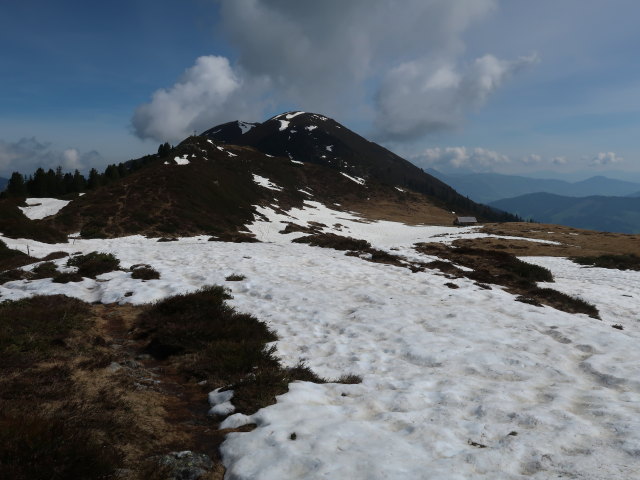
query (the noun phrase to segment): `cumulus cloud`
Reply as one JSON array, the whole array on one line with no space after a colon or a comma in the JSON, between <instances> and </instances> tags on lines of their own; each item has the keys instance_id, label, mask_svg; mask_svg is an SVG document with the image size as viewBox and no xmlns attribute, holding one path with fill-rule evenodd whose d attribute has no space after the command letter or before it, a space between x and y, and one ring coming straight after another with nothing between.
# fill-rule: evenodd
<instances>
[{"instance_id":1,"label":"cumulus cloud","mask_svg":"<svg viewBox=\"0 0 640 480\"><path fill-rule=\"evenodd\" d=\"M40 167L47 169L61 166L66 170L84 169L91 166L96 166L104 163L104 159L97 151L81 152L74 148L70 148L61 152L52 148L50 143L38 141L35 137L21 139L16 142L8 142L0 140L0 175L9 176L14 170L26 174L31 173Z\"/></svg>"},{"instance_id":2,"label":"cumulus cloud","mask_svg":"<svg viewBox=\"0 0 640 480\"><path fill-rule=\"evenodd\" d=\"M419 154L411 156L411 159L414 163L446 171L455 170L469 170L481 172L488 172L493 171L496 166L508 164L512 161L508 156L498 152L479 147L469 149L462 147L429 148Z\"/></svg>"},{"instance_id":3,"label":"cumulus cloud","mask_svg":"<svg viewBox=\"0 0 640 480\"><path fill-rule=\"evenodd\" d=\"M390 71L386 76L376 97L376 125L383 138L394 140L413 139L434 131L453 128L461 124L466 113L484 105L490 95L511 76L523 68L536 62L538 56L523 57L513 61L503 61L491 55L485 55L463 70L458 70L452 63L435 68L429 60L418 60L404 63Z\"/></svg>"},{"instance_id":4,"label":"cumulus cloud","mask_svg":"<svg viewBox=\"0 0 640 480\"><path fill-rule=\"evenodd\" d=\"M613 152L600 152L595 156L591 159L590 166L603 166L607 165L616 164L624 161L624 159Z\"/></svg>"},{"instance_id":5,"label":"cumulus cloud","mask_svg":"<svg viewBox=\"0 0 640 480\"><path fill-rule=\"evenodd\" d=\"M535 61L535 57L504 61L489 54L465 64L461 58L464 51L463 35L466 29L496 8L496 0L405 0L400 3L394 0L296 0L218 0L220 11L219 31L228 41L237 59L232 65L227 58L216 56L200 57L172 87L156 91L150 102L139 107L133 117L134 132L140 137L158 140L178 140L196 130L206 129L216 123L236 119L259 120L267 107L284 104L341 118L347 115L373 122L380 138L395 139L415 138L435 130L459 126L467 112L483 105L489 96L514 73Z\"/></svg>"},{"instance_id":6,"label":"cumulus cloud","mask_svg":"<svg viewBox=\"0 0 640 480\"><path fill-rule=\"evenodd\" d=\"M240 73L234 70L226 58L218 56L202 56L197 59L194 66L186 70L177 83L169 89L159 89L154 93L150 102L139 106L134 112L132 123L135 133L142 138L150 138L162 141L178 141L191 134L194 130L198 132L211 126L217 122L227 120L235 114L242 114L251 109L241 96L246 92L240 92L243 87L248 88ZM258 98L251 98L257 102ZM256 81L251 84L255 87Z\"/></svg>"}]
</instances>

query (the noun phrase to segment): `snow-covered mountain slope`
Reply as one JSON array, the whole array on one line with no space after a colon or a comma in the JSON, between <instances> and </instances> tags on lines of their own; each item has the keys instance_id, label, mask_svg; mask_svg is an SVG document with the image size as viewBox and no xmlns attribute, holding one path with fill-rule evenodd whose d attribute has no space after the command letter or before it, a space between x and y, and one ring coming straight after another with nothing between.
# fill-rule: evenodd
<instances>
[{"instance_id":1,"label":"snow-covered mountain slope","mask_svg":"<svg viewBox=\"0 0 640 480\"><path fill-rule=\"evenodd\" d=\"M489 219L515 220L514 218L497 212L478 204L459 194L452 188L401 157L381 146L364 138L332 119L316 113L293 111L280 114L258 124L252 124L252 128L244 133L240 133L238 122L230 122L208 130L202 135L217 141L253 147L263 153L290 158L297 162L311 163L339 170L353 177L368 178L394 186L398 186L433 197L443 206L447 205L449 210L466 211L473 215Z\"/></svg>"},{"instance_id":2,"label":"snow-covered mountain slope","mask_svg":"<svg viewBox=\"0 0 640 480\"><path fill-rule=\"evenodd\" d=\"M551 269L561 290L582 295L600 308L602 320L514 301L515 297L494 284L489 290L465 278L450 278L435 270L412 273L409 269L370 262L332 250L291 243L300 232L281 233L285 220L304 226L318 224L368 240L374 247L425 261L433 259L412 250L413 243L482 236L473 228L410 226L384 222L370 222L311 200L287 213L266 205L246 227L268 243L239 244L207 241L202 235L165 243L140 236L105 239L76 239L67 244L48 244L3 238L9 247L23 249L28 242L32 255L41 257L53 251L114 253L125 267L141 263L150 264L162 274L160 280L133 280L130 272L116 271L77 283L57 284L48 279L10 282L0 286L0 301L38 294L62 293L91 301L144 303L212 284L224 284L232 290L234 306L265 321L278 332L277 353L288 366L303 360L317 373L334 379L343 374L358 374L364 379L360 385L294 383L274 404L250 416L230 415L221 426L230 427L252 422L258 427L250 432L230 434L221 448L229 479L297 479L320 478L379 479L521 479L528 478L633 479L640 469L640 325L636 307L640 291L640 273L584 268L563 259L532 259ZM243 281L225 282L225 278L233 273L245 276ZM610 328L619 323L625 330ZM65 259L55 261L62 268Z\"/></svg>"}]
</instances>

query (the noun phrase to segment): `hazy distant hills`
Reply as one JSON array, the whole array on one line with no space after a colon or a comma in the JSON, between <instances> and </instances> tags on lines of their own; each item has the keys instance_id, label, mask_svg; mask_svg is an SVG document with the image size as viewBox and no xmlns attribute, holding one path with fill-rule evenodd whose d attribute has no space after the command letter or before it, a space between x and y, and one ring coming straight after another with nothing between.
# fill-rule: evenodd
<instances>
[{"instance_id":1,"label":"hazy distant hills","mask_svg":"<svg viewBox=\"0 0 640 480\"><path fill-rule=\"evenodd\" d=\"M631 182L613 179L602 176L597 176L578 182L570 182L552 179L539 179L520 176L489 173L463 174L446 174L430 169L429 173L451 186L460 193L479 203L491 203L498 200L516 197L527 194L543 192L570 197L607 196L623 197L628 196L638 196L640 192L640 183Z\"/></svg>"},{"instance_id":2,"label":"hazy distant hills","mask_svg":"<svg viewBox=\"0 0 640 480\"><path fill-rule=\"evenodd\" d=\"M640 233L640 196L630 197L589 196L578 198L547 193L535 193L491 202L491 206L516 214L522 217L544 223L552 223L586 229L625 233Z\"/></svg>"}]
</instances>

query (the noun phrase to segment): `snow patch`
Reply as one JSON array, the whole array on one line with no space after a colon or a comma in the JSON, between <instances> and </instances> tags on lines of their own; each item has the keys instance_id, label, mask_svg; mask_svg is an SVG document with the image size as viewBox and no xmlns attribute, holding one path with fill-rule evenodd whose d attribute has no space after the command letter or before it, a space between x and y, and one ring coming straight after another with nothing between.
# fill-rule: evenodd
<instances>
[{"instance_id":1,"label":"snow patch","mask_svg":"<svg viewBox=\"0 0 640 480\"><path fill-rule=\"evenodd\" d=\"M313 131L313 130L319 128L315 125L311 125L303 127L310 132Z\"/></svg>"},{"instance_id":2,"label":"snow patch","mask_svg":"<svg viewBox=\"0 0 640 480\"><path fill-rule=\"evenodd\" d=\"M343 172L341 172L339 173L352 181L361 185L363 185L365 184L365 180L364 179L359 177L351 176Z\"/></svg>"},{"instance_id":3,"label":"snow patch","mask_svg":"<svg viewBox=\"0 0 640 480\"><path fill-rule=\"evenodd\" d=\"M304 162L302 162L295 160L292 158L290 158L291 163L302 165L304 165Z\"/></svg>"},{"instance_id":4,"label":"snow patch","mask_svg":"<svg viewBox=\"0 0 640 480\"><path fill-rule=\"evenodd\" d=\"M303 114L306 112L299 111L298 112L294 112L286 115L285 118L288 120L290 120L294 118L299 115Z\"/></svg>"},{"instance_id":5,"label":"snow patch","mask_svg":"<svg viewBox=\"0 0 640 480\"><path fill-rule=\"evenodd\" d=\"M327 151L331 152L333 151L332 148L333 150L333 145L330 145L325 147Z\"/></svg>"},{"instance_id":6,"label":"snow patch","mask_svg":"<svg viewBox=\"0 0 640 480\"><path fill-rule=\"evenodd\" d=\"M271 182L268 178L255 174L253 174L253 181L257 184L265 188L276 191L282 191L282 188Z\"/></svg>"},{"instance_id":7,"label":"snow patch","mask_svg":"<svg viewBox=\"0 0 640 480\"><path fill-rule=\"evenodd\" d=\"M290 122L285 120L279 120L280 124L279 131L283 131L289 127Z\"/></svg>"},{"instance_id":8,"label":"snow patch","mask_svg":"<svg viewBox=\"0 0 640 480\"><path fill-rule=\"evenodd\" d=\"M184 154L183 157L178 157L177 155L174 159L175 163L178 165L187 165L191 162L187 159L188 154Z\"/></svg>"},{"instance_id":9,"label":"snow patch","mask_svg":"<svg viewBox=\"0 0 640 480\"><path fill-rule=\"evenodd\" d=\"M218 388L208 394L208 400L211 407L208 412L209 415L226 416L234 412L235 408L231 402L234 393L233 390L219 391L222 389Z\"/></svg>"},{"instance_id":10,"label":"snow patch","mask_svg":"<svg viewBox=\"0 0 640 480\"><path fill-rule=\"evenodd\" d=\"M242 132L242 136L256 126L255 125L247 122L239 121L237 123Z\"/></svg>"},{"instance_id":11,"label":"snow patch","mask_svg":"<svg viewBox=\"0 0 640 480\"><path fill-rule=\"evenodd\" d=\"M42 219L56 214L63 208L71 202L69 201L56 199L54 198L28 198L24 201L28 205L25 207L19 207L22 212L31 220Z\"/></svg>"}]
</instances>

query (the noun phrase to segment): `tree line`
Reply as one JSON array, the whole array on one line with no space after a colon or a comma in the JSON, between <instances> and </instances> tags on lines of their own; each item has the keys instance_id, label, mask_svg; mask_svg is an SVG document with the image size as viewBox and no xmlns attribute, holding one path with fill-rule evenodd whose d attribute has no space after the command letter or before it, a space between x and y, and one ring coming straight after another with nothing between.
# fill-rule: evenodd
<instances>
[{"instance_id":1,"label":"tree line","mask_svg":"<svg viewBox=\"0 0 640 480\"><path fill-rule=\"evenodd\" d=\"M64 196L68 194L86 192L114 182L135 172L154 159L171 154L172 148L167 142L159 146L157 155L148 155L135 160L131 160L124 163L114 164L109 164L102 173L93 167L86 177L76 169L73 173L64 173L59 165L55 170L39 168L32 174L27 176L17 172L13 172L4 191L0 194L0 198L31 197L39 198Z\"/></svg>"}]
</instances>

